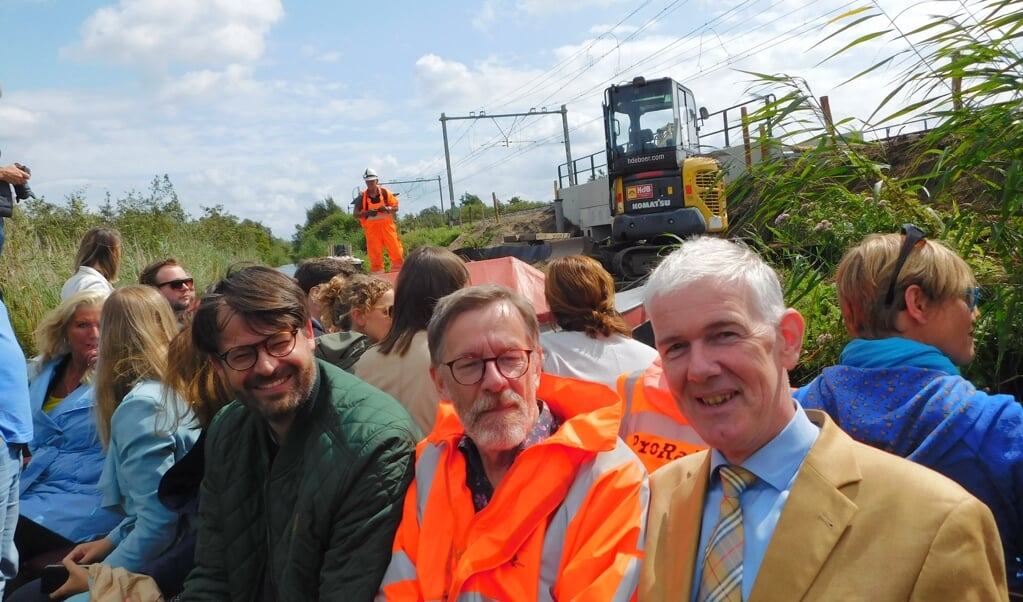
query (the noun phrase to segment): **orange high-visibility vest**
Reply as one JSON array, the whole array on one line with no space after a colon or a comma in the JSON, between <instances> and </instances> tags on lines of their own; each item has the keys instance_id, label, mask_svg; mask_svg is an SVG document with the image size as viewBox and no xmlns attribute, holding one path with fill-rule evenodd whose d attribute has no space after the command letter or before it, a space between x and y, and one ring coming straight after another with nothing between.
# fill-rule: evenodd
<instances>
[{"instance_id":1,"label":"orange high-visibility vest","mask_svg":"<svg viewBox=\"0 0 1023 602\"><path fill-rule=\"evenodd\" d=\"M616 437L622 404L607 386L543 374L537 395L565 422L553 436L522 451L497 487L489 504L476 514L466 481L466 462L457 445L465 433L450 403L442 401L433 433L418 445L415 480L406 494L402 520L396 536L392 554L377 600L525 600L575 600L628 601L635 592L643 547L649 493L645 471L633 453Z\"/></svg>"},{"instance_id":2,"label":"orange high-visibility vest","mask_svg":"<svg viewBox=\"0 0 1023 602\"><path fill-rule=\"evenodd\" d=\"M379 210L385 207L398 208L398 203L395 197L384 187L378 185L378 195L375 199L368 194L368 189L363 191L360 206L360 211L364 211ZM388 212L382 212L377 215L359 218L361 224L365 227L366 221L387 220L392 220L392 213Z\"/></svg>"},{"instance_id":3,"label":"orange high-visibility vest","mask_svg":"<svg viewBox=\"0 0 1023 602\"><path fill-rule=\"evenodd\" d=\"M672 460L707 448L706 444L688 422L679 409L667 386L659 357L645 370L621 375L616 386L623 403L623 417L619 435L640 458L650 473Z\"/></svg>"}]
</instances>

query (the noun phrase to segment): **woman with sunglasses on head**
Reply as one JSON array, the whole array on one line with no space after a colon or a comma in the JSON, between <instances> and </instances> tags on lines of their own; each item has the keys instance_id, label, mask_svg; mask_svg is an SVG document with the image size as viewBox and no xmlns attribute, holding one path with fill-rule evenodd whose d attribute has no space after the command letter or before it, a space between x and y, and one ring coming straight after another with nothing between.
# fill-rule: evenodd
<instances>
[{"instance_id":1,"label":"woman with sunglasses on head","mask_svg":"<svg viewBox=\"0 0 1023 602\"><path fill-rule=\"evenodd\" d=\"M805 408L826 410L853 438L924 465L952 478L990 507L998 525L1003 545L1010 590L1023 593L1023 450L1023 407L1012 396L986 394L960 375L959 368L974 359L974 324L979 315L980 290L971 269L955 252L941 242L927 239L919 228L907 224L902 234L872 235L846 253L838 267L836 279L839 304L851 342L841 351L840 364L826 369L815 380L794 394Z\"/></svg>"},{"instance_id":2,"label":"woman with sunglasses on head","mask_svg":"<svg viewBox=\"0 0 1023 602\"><path fill-rule=\"evenodd\" d=\"M73 596L83 602L88 598L88 571L84 565L102 562L111 567L122 567L129 571L139 571L163 554L195 527L190 521L163 506L156 495L162 475L191 448L198 435L193 415L182 398L161 383L166 373L168 345L179 329L168 302L150 286L129 286L117 290L105 301L101 314L100 349L95 385L97 431L106 451L106 457L99 483L105 506L119 513L123 519L106 536L77 546L62 560L71 577L53 593L55 600ZM39 584L29 583L17 591L12 598L17 601L39 599Z\"/></svg>"},{"instance_id":3,"label":"woman with sunglasses on head","mask_svg":"<svg viewBox=\"0 0 1023 602\"><path fill-rule=\"evenodd\" d=\"M356 274L349 276L337 276L319 289L317 301L324 310L323 320L330 333L316 338L315 355L349 372L354 372L354 366L368 346L378 342L386 336L392 323L391 314L394 303L394 286L389 281L363 274Z\"/></svg>"}]
</instances>

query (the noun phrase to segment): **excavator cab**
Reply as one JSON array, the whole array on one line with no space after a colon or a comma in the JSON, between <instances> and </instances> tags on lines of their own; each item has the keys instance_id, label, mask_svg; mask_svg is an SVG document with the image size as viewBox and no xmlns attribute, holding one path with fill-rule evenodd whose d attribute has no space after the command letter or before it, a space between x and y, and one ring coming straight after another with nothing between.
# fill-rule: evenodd
<instances>
[{"instance_id":1,"label":"excavator cab","mask_svg":"<svg viewBox=\"0 0 1023 602\"><path fill-rule=\"evenodd\" d=\"M659 250L666 235L681 237L708 232L723 232L728 225L724 189L719 164L712 158L699 156L697 107L693 93L689 89L669 78L649 80L637 76L631 83L612 86L605 91L604 106L607 163L612 221L612 243L623 247L622 256L616 262L634 261L642 264L643 258L627 258L649 247Z\"/></svg>"}]
</instances>

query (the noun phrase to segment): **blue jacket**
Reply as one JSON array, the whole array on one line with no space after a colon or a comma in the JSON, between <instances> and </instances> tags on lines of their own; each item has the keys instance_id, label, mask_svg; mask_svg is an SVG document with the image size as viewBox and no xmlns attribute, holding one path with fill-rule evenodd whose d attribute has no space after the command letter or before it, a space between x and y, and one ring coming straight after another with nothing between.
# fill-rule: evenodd
<instances>
[{"instance_id":1,"label":"blue jacket","mask_svg":"<svg viewBox=\"0 0 1023 602\"><path fill-rule=\"evenodd\" d=\"M24 444L32 441L33 429L27 382L27 373L24 354L14 334L6 306L0 300L0 438L6 443Z\"/></svg>"},{"instance_id":2,"label":"blue jacket","mask_svg":"<svg viewBox=\"0 0 1023 602\"><path fill-rule=\"evenodd\" d=\"M114 412L111 423L111 438L99 485L102 492L104 505L121 511L123 520L106 535L117 547L103 562L112 567L122 567L130 571L138 571L144 563L158 557L194 527L189 519L168 509L160 502L157 492L162 475L190 449L200 433L186 403L175 395L168 395L169 404L164 401L165 390L159 382L146 380L139 383L126 395Z\"/></svg>"},{"instance_id":3,"label":"blue jacket","mask_svg":"<svg viewBox=\"0 0 1023 602\"><path fill-rule=\"evenodd\" d=\"M992 395L976 389L973 384L956 373L936 369L932 356L939 351L933 347L904 340L885 339L880 341L854 340L843 352L840 365L827 368L813 381L793 394L804 408L825 410L841 428L857 440L924 465L956 481L991 509L999 529L1005 554L1009 589L1023 591L1023 416L1023 407L1010 395ZM902 357L897 361L886 360L893 345L898 346Z\"/></svg>"},{"instance_id":4,"label":"blue jacket","mask_svg":"<svg viewBox=\"0 0 1023 602\"><path fill-rule=\"evenodd\" d=\"M91 385L81 385L48 413L41 410L56 368L65 356L48 362L30 382L29 389L35 435L31 445L32 459L21 475L19 513L24 517L74 542L90 541L103 536L120 521L120 516L102 508L101 495L97 485L104 462L104 453L96 432L93 390Z\"/></svg>"}]
</instances>

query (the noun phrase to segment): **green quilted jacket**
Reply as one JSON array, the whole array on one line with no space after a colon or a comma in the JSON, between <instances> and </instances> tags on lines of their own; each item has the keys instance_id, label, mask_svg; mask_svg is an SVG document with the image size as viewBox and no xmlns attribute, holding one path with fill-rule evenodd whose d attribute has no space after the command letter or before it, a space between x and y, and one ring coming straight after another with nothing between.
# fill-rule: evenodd
<instances>
[{"instance_id":1,"label":"green quilted jacket","mask_svg":"<svg viewBox=\"0 0 1023 602\"><path fill-rule=\"evenodd\" d=\"M309 403L302 407L284 443L272 461L266 424L260 416L236 401L220 411L210 427L206 444L206 470L200 493L200 525L195 555L196 564L186 583L181 600L238 600L274 599L281 602L323 600L372 600L389 562L394 534L400 519L404 494L413 476L417 429L405 409L393 398L340 369L317 360L317 376Z\"/></svg>"}]
</instances>

